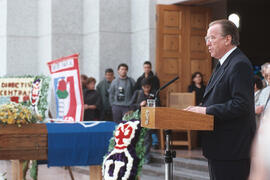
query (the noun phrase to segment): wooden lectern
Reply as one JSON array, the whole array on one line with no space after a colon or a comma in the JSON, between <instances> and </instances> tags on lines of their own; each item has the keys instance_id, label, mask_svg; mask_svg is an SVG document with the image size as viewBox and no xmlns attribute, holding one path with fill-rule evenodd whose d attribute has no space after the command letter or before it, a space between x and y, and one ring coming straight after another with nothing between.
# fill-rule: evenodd
<instances>
[{"instance_id":1,"label":"wooden lectern","mask_svg":"<svg viewBox=\"0 0 270 180\"><path fill-rule=\"evenodd\" d=\"M212 131L214 127L214 117L210 115L206 115L187 111L182 110L174 108L162 107L142 107L141 112L141 126L144 127L152 129L159 129L180 130L203 130Z\"/></svg>"},{"instance_id":2,"label":"wooden lectern","mask_svg":"<svg viewBox=\"0 0 270 180\"><path fill-rule=\"evenodd\" d=\"M165 129L166 143L166 147L164 159L165 161L165 180L173 180L173 159L176 155L175 151L172 151L170 147L171 143L171 130L203 130L212 131L214 127L214 117L210 115L206 115L182 110L174 108L164 107L142 107L141 112L141 126L152 129Z\"/></svg>"}]
</instances>

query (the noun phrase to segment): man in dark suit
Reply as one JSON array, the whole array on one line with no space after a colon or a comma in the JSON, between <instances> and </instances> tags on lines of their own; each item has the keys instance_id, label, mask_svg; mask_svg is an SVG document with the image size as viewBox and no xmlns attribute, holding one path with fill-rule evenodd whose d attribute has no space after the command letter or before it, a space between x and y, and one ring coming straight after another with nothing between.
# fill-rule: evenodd
<instances>
[{"instance_id":1,"label":"man in dark suit","mask_svg":"<svg viewBox=\"0 0 270 180\"><path fill-rule=\"evenodd\" d=\"M241 51L237 46L239 43L239 33L237 28L231 21L225 20L218 20L210 23L205 39L208 49L212 57L219 60L217 66L212 75L206 88L201 106L189 106L186 110L199 113L213 115L214 117L214 131L204 132L202 146L203 150L203 154L208 160L210 179L213 180L247 180L250 169L250 150L256 127L255 123L254 102L254 89L252 79L253 77L252 66L249 60Z\"/></svg>"}]
</instances>

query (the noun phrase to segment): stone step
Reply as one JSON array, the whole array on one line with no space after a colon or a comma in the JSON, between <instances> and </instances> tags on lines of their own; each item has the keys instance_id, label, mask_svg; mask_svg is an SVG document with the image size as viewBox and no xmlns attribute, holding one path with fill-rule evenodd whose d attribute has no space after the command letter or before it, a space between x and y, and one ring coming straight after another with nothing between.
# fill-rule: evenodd
<instances>
[{"instance_id":1,"label":"stone step","mask_svg":"<svg viewBox=\"0 0 270 180\"><path fill-rule=\"evenodd\" d=\"M173 163L174 167L178 167L183 168L195 170L206 172L208 173L208 164L206 160L207 159L202 158L198 159L191 158L193 159L188 158L184 158L178 157L173 159ZM164 155L159 153L151 152L152 161L155 163L165 164L164 163Z\"/></svg>"},{"instance_id":2,"label":"stone step","mask_svg":"<svg viewBox=\"0 0 270 180\"><path fill-rule=\"evenodd\" d=\"M141 174L141 180L164 180L165 178L165 166L162 164L154 163L152 163L148 165L144 165ZM208 173L195 170L185 169L187 168L180 168L174 167L173 174L173 179L176 180L209 180L209 176ZM83 174L85 175L89 175L89 168L84 166L74 166L76 167L72 167L72 171L75 173Z\"/></svg>"},{"instance_id":3,"label":"stone step","mask_svg":"<svg viewBox=\"0 0 270 180\"><path fill-rule=\"evenodd\" d=\"M197 170L195 170L179 167L174 166L173 171L173 179L176 180L210 180L208 172L201 171ZM156 163L153 163L145 165L143 167L141 178L143 180L151 180L151 177L155 177L156 180L161 180L165 179L165 166L164 164Z\"/></svg>"}]
</instances>

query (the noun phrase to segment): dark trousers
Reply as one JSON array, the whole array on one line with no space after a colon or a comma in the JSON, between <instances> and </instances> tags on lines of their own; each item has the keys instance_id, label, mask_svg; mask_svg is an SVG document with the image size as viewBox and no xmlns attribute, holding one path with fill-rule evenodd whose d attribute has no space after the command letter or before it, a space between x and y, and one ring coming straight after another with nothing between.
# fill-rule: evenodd
<instances>
[{"instance_id":1,"label":"dark trousers","mask_svg":"<svg viewBox=\"0 0 270 180\"><path fill-rule=\"evenodd\" d=\"M127 113L129 111L129 107L127 106L112 105L112 110L114 123L115 122L119 124L122 120L122 118L126 112Z\"/></svg>"},{"instance_id":2,"label":"dark trousers","mask_svg":"<svg viewBox=\"0 0 270 180\"><path fill-rule=\"evenodd\" d=\"M151 161L150 152L152 144L151 131L152 130L147 130L147 131L144 138L144 142L145 152L144 156L145 160L145 163L149 163Z\"/></svg>"},{"instance_id":3,"label":"dark trousers","mask_svg":"<svg viewBox=\"0 0 270 180\"><path fill-rule=\"evenodd\" d=\"M102 110L101 113L100 120L105 121L113 121L112 112L112 110Z\"/></svg>"},{"instance_id":4,"label":"dark trousers","mask_svg":"<svg viewBox=\"0 0 270 180\"><path fill-rule=\"evenodd\" d=\"M250 159L228 161L208 160L208 166L209 170L210 180L247 180L249 175L250 169Z\"/></svg>"}]
</instances>

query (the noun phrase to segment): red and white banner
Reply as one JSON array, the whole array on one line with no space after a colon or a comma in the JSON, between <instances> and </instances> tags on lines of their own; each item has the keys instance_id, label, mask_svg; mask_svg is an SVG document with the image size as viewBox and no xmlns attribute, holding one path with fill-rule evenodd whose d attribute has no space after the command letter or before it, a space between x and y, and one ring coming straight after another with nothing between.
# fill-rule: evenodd
<instances>
[{"instance_id":1,"label":"red and white banner","mask_svg":"<svg viewBox=\"0 0 270 180\"><path fill-rule=\"evenodd\" d=\"M55 96L56 108L56 116L57 120L69 122L77 122L82 121L83 115L83 102L82 89L80 79L80 74L78 62L78 53L70 56L54 60L48 63L49 68L52 80L54 96Z\"/></svg>"}]
</instances>

